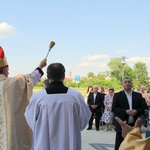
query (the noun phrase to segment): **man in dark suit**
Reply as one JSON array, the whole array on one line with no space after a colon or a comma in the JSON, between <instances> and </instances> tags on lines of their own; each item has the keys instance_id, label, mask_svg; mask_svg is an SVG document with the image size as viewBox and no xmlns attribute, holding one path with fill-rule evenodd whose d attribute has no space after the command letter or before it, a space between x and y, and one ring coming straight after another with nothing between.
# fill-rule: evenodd
<instances>
[{"instance_id":1,"label":"man in dark suit","mask_svg":"<svg viewBox=\"0 0 150 150\"><path fill-rule=\"evenodd\" d=\"M94 91L90 93L88 97L87 103L89 107L89 108L91 111L92 112L91 117L89 121L89 127L86 129L88 130L92 129L93 119L94 115L95 117L95 121L96 131L100 130L99 129L100 118L102 114L102 110L103 96L102 94L98 92L98 85L94 85L93 90Z\"/></svg>"},{"instance_id":2,"label":"man in dark suit","mask_svg":"<svg viewBox=\"0 0 150 150\"><path fill-rule=\"evenodd\" d=\"M125 78L122 80L122 84L123 90L119 92L114 94L113 102L112 107L112 111L116 118L116 116L120 118L121 120L126 121L127 124L131 126L134 126L136 121L138 117L142 117L141 116L144 112L144 102L140 93L132 91L132 83L131 79L127 78ZM120 145L121 144L123 140L122 133L122 129L119 123L117 122L115 122L116 137L115 142L115 150L118 150Z\"/></svg>"}]
</instances>

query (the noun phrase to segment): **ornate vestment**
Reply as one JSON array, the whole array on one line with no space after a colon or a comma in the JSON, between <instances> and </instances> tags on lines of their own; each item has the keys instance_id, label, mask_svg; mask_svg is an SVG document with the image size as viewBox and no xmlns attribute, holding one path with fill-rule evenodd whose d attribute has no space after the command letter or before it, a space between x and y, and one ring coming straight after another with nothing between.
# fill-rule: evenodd
<instances>
[{"instance_id":1,"label":"ornate vestment","mask_svg":"<svg viewBox=\"0 0 150 150\"><path fill-rule=\"evenodd\" d=\"M150 150L150 137L148 138L143 138L142 140L142 134L141 136L140 129L138 128L133 129L130 133L128 133L124 140L121 144L119 150Z\"/></svg>"},{"instance_id":2,"label":"ornate vestment","mask_svg":"<svg viewBox=\"0 0 150 150\"><path fill-rule=\"evenodd\" d=\"M11 78L6 78L4 75L0 74L0 150L30 150L31 146L32 138L32 134L31 130L27 124L26 119L25 121L24 113L25 109L29 102L29 100L32 94L32 89L34 85L38 82L41 76L41 75L38 70L34 70L33 74L28 75L24 75L18 78L17 77Z\"/></svg>"}]
</instances>

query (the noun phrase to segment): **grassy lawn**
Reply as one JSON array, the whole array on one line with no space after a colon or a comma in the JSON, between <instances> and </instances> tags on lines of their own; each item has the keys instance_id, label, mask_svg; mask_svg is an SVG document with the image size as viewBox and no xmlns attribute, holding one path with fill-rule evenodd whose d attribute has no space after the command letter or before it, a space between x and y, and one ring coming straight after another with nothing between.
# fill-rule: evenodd
<instances>
[{"instance_id":1,"label":"grassy lawn","mask_svg":"<svg viewBox=\"0 0 150 150\"><path fill-rule=\"evenodd\" d=\"M75 90L80 91L83 96L86 97L86 94L87 88L72 88Z\"/></svg>"},{"instance_id":2,"label":"grassy lawn","mask_svg":"<svg viewBox=\"0 0 150 150\"><path fill-rule=\"evenodd\" d=\"M39 91L43 89L42 87L34 87L33 90L33 92L35 92Z\"/></svg>"},{"instance_id":3,"label":"grassy lawn","mask_svg":"<svg viewBox=\"0 0 150 150\"><path fill-rule=\"evenodd\" d=\"M86 90L88 89L84 88L72 88L72 89L80 91L83 96L86 97ZM33 92L36 92L42 90L42 87L34 87Z\"/></svg>"}]
</instances>

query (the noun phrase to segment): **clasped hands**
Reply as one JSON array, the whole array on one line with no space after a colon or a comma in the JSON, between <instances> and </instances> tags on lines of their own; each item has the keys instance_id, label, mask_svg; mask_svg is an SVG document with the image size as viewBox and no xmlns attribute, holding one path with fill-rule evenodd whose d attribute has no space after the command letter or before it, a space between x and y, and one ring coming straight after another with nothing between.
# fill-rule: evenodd
<instances>
[{"instance_id":1,"label":"clasped hands","mask_svg":"<svg viewBox=\"0 0 150 150\"><path fill-rule=\"evenodd\" d=\"M112 111L112 108L108 107L106 107L107 110Z\"/></svg>"},{"instance_id":2,"label":"clasped hands","mask_svg":"<svg viewBox=\"0 0 150 150\"><path fill-rule=\"evenodd\" d=\"M150 107L150 100L148 100L146 102L148 107L149 105Z\"/></svg>"},{"instance_id":3,"label":"clasped hands","mask_svg":"<svg viewBox=\"0 0 150 150\"><path fill-rule=\"evenodd\" d=\"M95 109L99 106L97 105L91 105L92 108Z\"/></svg>"},{"instance_id":4,"label":"clasped hands","mask_svg":"<svg viewBox=\"0 0 150 150\"><path fill-rule=\"evenodd\" d=\"M126 114L133 116L137 114L137 111L134 109L128 109L127 111L126 109Z\"/></svg>"}]
</instances>

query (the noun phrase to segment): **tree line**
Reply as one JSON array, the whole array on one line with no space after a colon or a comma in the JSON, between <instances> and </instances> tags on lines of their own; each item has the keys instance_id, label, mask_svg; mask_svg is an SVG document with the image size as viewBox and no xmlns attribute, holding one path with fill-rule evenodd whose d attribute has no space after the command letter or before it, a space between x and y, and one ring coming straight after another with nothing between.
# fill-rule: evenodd
<instances>
[{"instance_id":1,"label":"tree line","mask_svg":"<svg viewBox=\"0 0 150 150\"><path fill-rule=\"evenodd\" d=\"M149 83L148 71L147 70L146 64L142 62L138 62L134 64L133 68L130 67L127 63L123 64L122 63L121 58L111 58L107 65L109 65L108 66L110 70L104 71L106 72L100 73L100 72L96 75L92 72L88 72L87 75L87 77L81 77L79 82L74 81L76 80L70 79L64 81L64 82L66 86L74 88L85 88L89 86L89 85L93 85L96 84L100 86L105 86L103 87L108 88L112 87L116 90L120 90L122 87L121 88L121 83L123 75L123 71L124 73L124 77L128 77L132 79L133 83L133 87L136 88L143 85L147 87ZM44 79L37 83L37 85L35 86L41 87Z\"/></svg>"}]
</instances>

